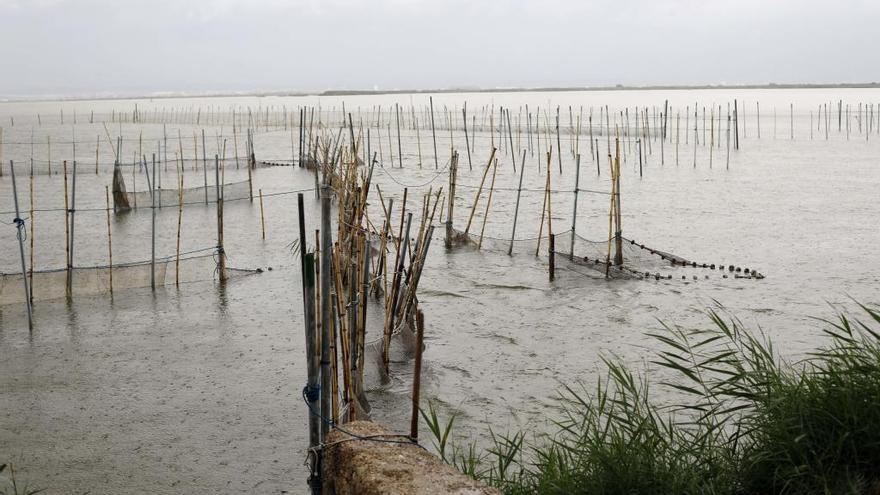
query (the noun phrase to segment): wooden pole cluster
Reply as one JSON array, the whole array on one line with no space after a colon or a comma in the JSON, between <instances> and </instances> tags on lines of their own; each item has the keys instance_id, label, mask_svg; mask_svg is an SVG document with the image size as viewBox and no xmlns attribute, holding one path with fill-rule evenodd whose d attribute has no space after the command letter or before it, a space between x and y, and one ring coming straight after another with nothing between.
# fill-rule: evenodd
<instances>
[{"instance_id":1,"label":"wooden pole cluster","mask_svg":"<svg viewBox=\"0 0 880 495\"><path fill-rule=\"evenodd\" d=\"M389 353L391 340L399 331L414 334L418 346L424 339L424 328L418 305L417 291L434 230L433 222L443 191L429 192L423 197L419 226L415 227L413 211L406 211L406 190L400 218L406 219L406 231L401 221L399 234L392 235L391 217L392 200L386 208L380 188L376 188L385 215L381 230L376 229L368 214L368 200L376 157L367 167L359 168L358 145L361 141L354 137L353 120L349 114L350 148L342 146L339 139L316 144L316 157L321 157L321 227L315 252L309 252L306 241L302 194L298 196L300 228L299 246L303 273L308 382L302 394L310 409L310 444L317 447L336 424L357 419L369 419L370 409L363 386L369 301L371 292L382 298L385 314L381 340L368 349L379 349L381 373L387 374L390 366ZM419 375L421 366L420 351L416 350L416 375L414 379L414 408L418 408ZM309 464L313 480L319 476L321 459L310 459ZM333 197L338 201L334 230L330 203ZM392 247L396 252L393 265L388 266ZM417 437L417 428L411 428L411 434ZM320 256L320 263L316 263L316 251Z\"/></svg>"}]
</instances>

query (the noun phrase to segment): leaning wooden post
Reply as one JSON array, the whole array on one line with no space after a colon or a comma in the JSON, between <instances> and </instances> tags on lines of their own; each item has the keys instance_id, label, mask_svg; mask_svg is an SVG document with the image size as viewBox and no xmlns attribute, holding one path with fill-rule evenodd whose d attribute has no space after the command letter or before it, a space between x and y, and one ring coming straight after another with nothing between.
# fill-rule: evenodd
<instances>
[{"instance_id":1,"label":"leaning wooden post","mask_svg":"<svg viewBox=\"0 0 880 495\"><path fill-rule=\"evenodd\" d=\"M260 187L259 192L259 198L260 208L261 222L262 240L266 239L265 225L264 212L263 197L262 190Z\"/></svg>"},{"instance_id":2,"label":"leaning wooden post","mask_svg":"<svg viewBox=\"0 0 880 495\"><path fill-rule=\"evenodd\" d=\"M576 172L574 192L573 210L571 234L571 238L569 259L573 259L573 254L576 237L576 225L579 185L580 154L576 154Z\"/></svg>"},{"instance_id":3,"label":"leaning wooden post","mask_svg":"<svg viewBox=\"0 0 880 495\"><path fill-rule=\"evenodd\" d=\"M491 203L494 187L495 180L497 173L497 159L495 159L493 167L493 174L492 179L490 183L490 187L485 210L483 219L481 227L480 235L478 245L478 249L481 249L486 224Z\"/></svg>"},{"instance_id":4,"label":"leaning wooden post","mask_svg":"<svg viewBox=\"0 0 880 495\"><path fill-rule=\"evenodd\" d=\"M551 282L555 280L555 236L551 233L549 236L549 251L548 255L549 259L549 279Z\"/></svg>"},{"instance_id":5,"label":"leaning wooden post","mask_svg":"<svg viewBox=\"0 0 880 495\"><path fill-rule=\"evenodd\" d=\"M424 335L424 316L422 310L416 310L416 317L417 341L416 347L414 369L412 399L412 405L410 429L410 438L414 441L418 441L418 425L420 394L420 382L422 362Z\"/></svg>"},{"instance_id":6,"label":"leaning wooden post","mask_svg":"<svg viewBox=\"0 0 880 495\"><path fill-rule=\"evenodd\" d=\"M474 201L465 230L466 235L469 231L475 211L477 205L489 170L493 163L494 159L497 149L493 147L489 160L485 169L477 192Z\"/></svg>"},{"instance_id":7,"label":"leaning wooden post","mask_svg":"<svg viewBox=\"0 0 880 495\"><path fill-rule=\"evenodd\" d=\"M439 169L438 163L437 150L436 135L433 106L433 101L432 97L429 97L431 117L432 134L433 138L434 153L435 169Z\"/></svg>"},{"instance_id":8,"label":"leaning wooden post","mask_svg":"<svg viewBox=\"0 0 880 495\"><path fill-rule=\"evenodd\" d=\"M309 440L310 448L316 448L320 442L320 419L318 414L320 394L318 354L316 350L315 291L315 266L314 253L307 253L303 201L303 193L298 193L298 204L301 267L302 275L305 333L307 374L307 382L303 392L303 397L309 410L308 418ZM308 480L313 495L320 495L321 489L319 463L317 457L309 455L308 460L310 475Z\"/></svg>"},{"instance_id":9,"label":"leaning wooden post","mask_svg":"<svg viewBox=\"0 0 880 495\"><path fill-rule=\"evenodd\" d=\"M514 153L514 147L513 143L512 130L510 118L510 112L507 108L507 115L508 135L510 143L511 156L514 174L516 172L516 168L515 161L516 156Z\"/></svg>"},{"instance_id":10,"label":"leaning wooden post","mask_svg":"<svg viewBox=\"0 0 880 495\"><path fill-rule=\"evenodd\" d=\"M466 100L462 109L464 134L466 142L466 149L468 158L469 168L471 171L472 169L471 154L469 136L467 130L466 105Z\"/></svg>"},{"instance_id":11,"label":"leaning wooden post","mask_svg":"<svg viewBox=\"0 0 880 495\"><path fill-rule=\"evenodd\" d=\"M526 151L524 148L523 151L521 162L519 182L517 190L517 194L514 215L511 236L508 252L508 256L512 254L515 237L518 214L522 189L522 184L524 172L524 163L526 155Z\"/></svg>"},{"instance_id":12,"label":"leaning wooden post","mask_svg":"<svg viewBox=\"0 0 880 495\"><path fill-rule=\"evenodd\" d=\"M541 240L543 233L544 220L547 213L547 207L549 199L550 189L550 167L551 163L552 147L551 150L546 153L547 161L547 165L544 196L542 203L542 209L541 218L539 226L539 232L537 238L535 256L539 256Z\"/></svg>"},{"instance_id":13,"label":"leaning wooden post","mask_svg":"<svg viewBox=\"0 0 880 495\"><path fill-rule=\"evenodd\" d=\"M14 223L17 230L17 237L19 244L20 250L21 270L25 294L25 302L27 311L29 331L33 329L32 312L31 300L26 267L24 242L25 230L25 223L20 214L14 165L12 160L10 160L10 173L12 181L15 211Z\"/></svg>"}]
</instances>

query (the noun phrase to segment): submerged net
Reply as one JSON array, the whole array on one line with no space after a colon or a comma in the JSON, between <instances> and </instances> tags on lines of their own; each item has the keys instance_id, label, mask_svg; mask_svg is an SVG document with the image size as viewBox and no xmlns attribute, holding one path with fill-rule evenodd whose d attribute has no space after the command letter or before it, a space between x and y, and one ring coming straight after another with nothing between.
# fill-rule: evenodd
<instances>
[{"instance_id":1,"label":"submerged net","mask_svg":"<svg viewBox=\"0 0 880 495\"><path fill-rule=\"evenodd\" d=\"M183 204L216 203L217 190L215 185L184 188L182 200ZM232 201L250 198L252 194L251 182L247 180L222 184L222 196L224 201ZM177 187L157 189L156 207L177 207L181 201L179 195L181 191ZM125 199L131 208L148 207L152 204L152 197L150 191L140 191L136 192L124 192ZM113 197L116 199L116 192Z\"/></svg>"},{"instance_id":2,"label":"submerged net","mask_svg":"<svg viewBox=\"0 0 880 495\"><path fill-rule=\"evenodd\" d=\"M71 272L71 296L87 296L111 293L111 276L113 292L137 288L151 287L151 274L155 272L155 283L157 287L211 280L219 277L218 268L213 247L182 255L179 261L173 256L155 260L155 270L150 260L107 266L72 267ZM67 294L67 269L38 270L28 274L33 302L65 298ZM22 273L0 273L0 305L25 303L25 296ZM227 274L230 278L258 273L263 271L232 268L227 267Z\"/></svg>"},{"instance_id":3,"label":"submerged net","mask_svg":"<svg viewBox=\"0 0 880 495\"><path fill-rule=\"evenodd\" d=\"M609 278L652 279L658 280L667 279L696 280L710 278L710 273L714 272L724 278L762 279L765 277L756 270L733 265L698 262L646 246L633 240L620 236L613 237L609 240L595 241L584 238L571 231L555 234L553 252L556 263L567 262L577 267L585 267L599 272Z\"/></svg>"},{"instance_id":4,"label":"submerged net","mask_svg":"<svg viewBox=\"0 0 880 495\"><path fill-rule=\"evenodd\" d=\"M567 262L576 270L581 267L595 271L597 275L620 279L671 279L692 280L709 278L712 272L723 278L763 279L764 275L753 269L736 265L699 262L646 246L631 239L622 236L600 241L589 240L569 230L554 235L554 258L557 266ZM513 254L522 253L543 256L548 254L550 249L549 237L511 240L464 232L453 228L448 231L449 246L469 246L483 250Z\"/></svg>"},{"instance_id":5,"label":"submerged net","mask_svg":"<svg viewBox=\"0 0 880 495\"><path fill-rule=\"evenodd\" d=\"M391 336L389 350L389 370L385 369L383 358L384 339L380 337L364 344L363 354L363 388L368 391L379 390L388 386L392 381L393 368L397 365L407 363L415 356L417 344L417 338L412 322L405 322L397 327Z\"/></svg>"}]
</instances>

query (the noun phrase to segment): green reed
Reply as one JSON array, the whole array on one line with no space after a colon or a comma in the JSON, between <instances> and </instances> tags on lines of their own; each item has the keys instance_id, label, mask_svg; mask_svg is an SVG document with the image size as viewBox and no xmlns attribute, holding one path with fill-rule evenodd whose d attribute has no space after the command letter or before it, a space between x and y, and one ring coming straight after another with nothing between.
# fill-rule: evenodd
<instances>
[{"instance_id":1,"label":"green reed","mask_svg":"<svg viewBox=\"0 0 880 495\"><path fill-rule=\"evenodd\" d=\"M670 378L653 385L645 373L634 373L616 359L605 359L606 374L594 385L563 386L558 402L562 412L551 432L525 444L523 432L507 437L491 433L491 448L481 452L471 443L462 448L450 440L454 417L443 427L431 404L429 423L432 434L442 433L444 459L465 473L512 494L746 494L880 494L880 310L861 305L864 321L839 312L835 320L822 320L828 343L801 361L790 362L780 357L764 334L745 331L741 323L714 310L707 312L712 324L708 329L687 329L668 325L650 336L659 344L651 363L669 371ZM652 401L652 388L660 387L673 404Z\"/></svg>"}]
</instances>

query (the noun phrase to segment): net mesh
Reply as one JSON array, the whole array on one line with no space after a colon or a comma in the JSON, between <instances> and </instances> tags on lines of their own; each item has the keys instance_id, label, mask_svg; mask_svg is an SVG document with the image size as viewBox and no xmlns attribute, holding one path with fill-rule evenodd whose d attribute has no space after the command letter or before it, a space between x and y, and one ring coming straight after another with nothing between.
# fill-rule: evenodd
<instances>
[{"instance_id":1,"label":"net mesh","mask_svg":"<svg viewBox=\"0 0 880 495\"><path fill-rule=\"evenodd\" d=\"M765 277L756 270L739 266L699 262L646 246L631 239L620 236L613 237L609 240L597 241L587 239L571 231L555 234L553 254L557 263L566 262L578 267L584 267L596 270L610 278L651 279L672 279L693 280L709 278L712 272L725 278L761 279Z\"/></svg>"},{"instance_id":2,"label":"net mesh","mask_svg":"<svg viewBox=\"0 0 880 495\"><path fill-rule=\"evenodd\" d=\"M151 273L155 273L155 286L165 286L211 280L218 277L217 265L214 253L205 252L192 254L177 260L173 257L157 259L155 263L155 272L150 260L109 266L74 267L70 270L71 278L71 296L83 296L106 294L112 292L151 286ZM68 270L60 269L38 270L28 274L33 302L65 298L67 294L67 282ZM25 303L24 285L21 273L0 273L0 305ZM261 272L254 270L227 268L227 276L232 277L242 276Z\"/></svg>"},{"instance_id":3,"label":"net mesh","mask_svg":"<svg viewBox=\"0 0 880 495\"><path fill-rule=\"evenodd\" d=\"M569 231L554 234L553 254L557 266L567 263L574 269L587 268L609 278L630 279L673 279L692 280L709 278L712 273L723 278L763 279L764 275L754 269L737 265L699 262L650 247L622 236L600 241L591 240ZM539 256L548 255L550 248L549 236L513 240L480 235L449 228L447 237L449 246L468 246L482 250L507 253L525 253Z\"/></svg>"},{"instance_id":4,"label":"net mesh","mask_svg":"<svg viewBox=\"0 0 880 495\"><path fill-rule=\"evenodd\" d=\"M217 190L215 185L188 188L184 188L182 200L183 204L206 203L216 203ZM222 194L224 201L231 201L251 198L252 190L250 181L244 180L239 182L225 183L222 187ZM157 188L156 207L177 207L181 200L179 196L180 192L179 188ZM136 192L124 192L128 205L134 208L151 206L152 198L150 191L138 191Z\"/></svg>"}]
</instances>

